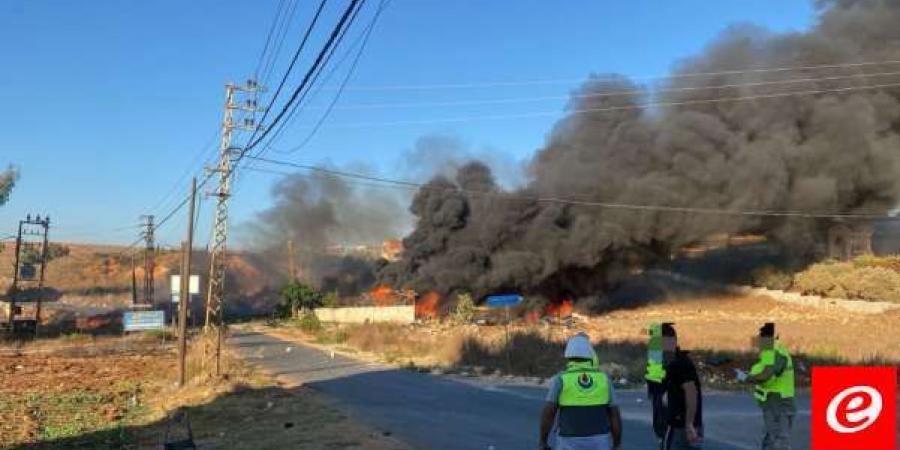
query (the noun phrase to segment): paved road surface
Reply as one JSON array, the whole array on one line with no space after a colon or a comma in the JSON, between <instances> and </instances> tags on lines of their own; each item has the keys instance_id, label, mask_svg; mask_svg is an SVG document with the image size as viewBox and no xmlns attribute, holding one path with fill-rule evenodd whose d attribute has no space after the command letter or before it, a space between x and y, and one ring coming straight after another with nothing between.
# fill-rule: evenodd
<instances>
[{"instance_id":1,"label":"paved road surface","mask_svg":"<svg viewBox=\"0 0 900 450\"><path fill-rule=\"evenodd\" d=\"M355 418L380 430L387 431L418 449L503 450L536 448L538 415L543 402L544 389L536 387L489 386L483 383L394 369L337 355L333 358L321 350L285 341L260 333L239 333L229 341L251 362L295 382L301 382L336 400L338 406ZM707 437L704 449L750 450L759 448L760 413L748 394L714 392L704 394L704 416ZM620 389L617 393L624 420L624 450L656 449L649 423L649 406L644 400L644 392ZM808 448L809 399L803 396L798 405L800 411L794 433L794 448Z\"/></svg>"}]
</instances>

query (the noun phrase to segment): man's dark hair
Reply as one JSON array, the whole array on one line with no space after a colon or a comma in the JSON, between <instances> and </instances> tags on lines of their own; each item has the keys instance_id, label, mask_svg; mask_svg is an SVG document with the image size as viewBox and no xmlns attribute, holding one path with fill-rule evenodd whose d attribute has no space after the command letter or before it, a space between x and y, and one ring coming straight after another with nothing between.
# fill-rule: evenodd
<instances>
[{"instance_id":1,"label":"man's dark hair","mask_svg":"<svg viewBox=\"0 0 900 450\"><path fill-rule=\"evenodd\" d=\"M774 337L775 333L775 324L772 322L766 322L759 330L759 337Z\"/></svg>"},{"instance_id":2,"label":"man's dark hair","mask_svg":"<svg viewBox=\"0 0 900 450\"><path fill-rule=\"evenodd\" d=\"M662 336L667 337L677 337L676 331L674 327L674 323L668 322L664 322L661 326L661 330Z\"/></svg>"}]
</instances>

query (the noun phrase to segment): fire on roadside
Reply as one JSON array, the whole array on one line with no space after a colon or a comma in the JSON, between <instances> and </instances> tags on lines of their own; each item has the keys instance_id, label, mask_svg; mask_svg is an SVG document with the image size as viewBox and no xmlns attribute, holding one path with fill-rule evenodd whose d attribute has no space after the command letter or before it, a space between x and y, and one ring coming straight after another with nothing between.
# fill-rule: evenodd
<instances>
[{"instance_id":1,"label":"fire on roadside","mask_svg":"<svg viewBox=\"0 0 900 450\"><path fill-rule=\"evenodd\" d=\"M376 287L369 292L375 306L391 306L397 304L399 296L397 294L390 286L385 285L381 285Z\"/></svg>"},{"instance_id":2,"label":"fire on roadside","mask_svg":"<svg viewBox=\"0 0 900 450\"><path fill-rule=\"evenodd\" d=\"M421 296L415 303L415 317L418 319L437 319L439 316L440 296L437 292L431 291Z\"/></svg>"}]
</instances>

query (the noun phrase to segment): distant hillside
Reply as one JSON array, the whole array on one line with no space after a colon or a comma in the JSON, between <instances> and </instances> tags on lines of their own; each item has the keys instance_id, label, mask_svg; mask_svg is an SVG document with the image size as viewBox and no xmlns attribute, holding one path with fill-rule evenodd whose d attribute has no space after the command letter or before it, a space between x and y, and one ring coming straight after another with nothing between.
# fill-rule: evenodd
<instances>
[{"instance_id":1,"label":"distant hillside","mask_svg":"<svg viewBox=\"0 0 900 450\"><path fill-rule=\"evenodd\" d=\"M91 245L72 243L57 243L68 248L68 255L52 260L47 267L45 286L53 290L59 298L59 304L86 310L106 310L130 306L132 283L132 252L121 246ZM275 300L273 294L283 280L284 275L281 270L276 270L262 258L252 254L242 253L230 253L228 257L226 286L229 313L256 313L269 310ZM180 273L181 253L172 251L160 251L156 257L154 301L158 303L167 303L170 298L170 275ZM0 295L5 294L12 282L14 259L14 243L5 243L0 254ZM205 251L194 251L192 273L201 275L204 288L208 272L209 258ZM143 254L139 251L135 256L134 262L140 298L143 275Z\"/></svg>"}]
</instances>

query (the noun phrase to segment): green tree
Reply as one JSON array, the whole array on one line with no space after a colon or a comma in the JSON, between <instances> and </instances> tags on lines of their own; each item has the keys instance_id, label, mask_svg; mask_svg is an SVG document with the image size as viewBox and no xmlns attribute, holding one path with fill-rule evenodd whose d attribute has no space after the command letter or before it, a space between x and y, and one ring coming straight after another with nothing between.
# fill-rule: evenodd
<instances>
[{"instance_id":1,"label":"green tree","mask_svg":"<svg viewBox=\"0 0 900 450\"><path fill-rule=\"evenodd\" d=\"M471 323L474 321L476 313L476 306L470 293L462 293L457 295L457 303L453 315L453 319L456 323L463 324Z\"/></svg>"},{"instance_id":2,"label":"green tree","mask_svg":"<svg viewBox=\"0 0 900 450\"><path fill-rule=\"evenodd\" d=\"M0 172L0 206L4 205L8 201L10 193L15 184L18 179L18 171L11 167L2 172Z\"/></svg>"},{"instance_id":3,"label":"green tree","mask_svg":"<svg viewBox=\"0 0 900 450\"><path fill-rule=\"evenodd\" d=\"M293 317L298 317L301 311L306 312L323 304L323 295L315 289L299 281L292 281L284 286L281 291L281 300L276 309L276 314L280 317L284 318Z\"/></svg>"}]
</instances>

